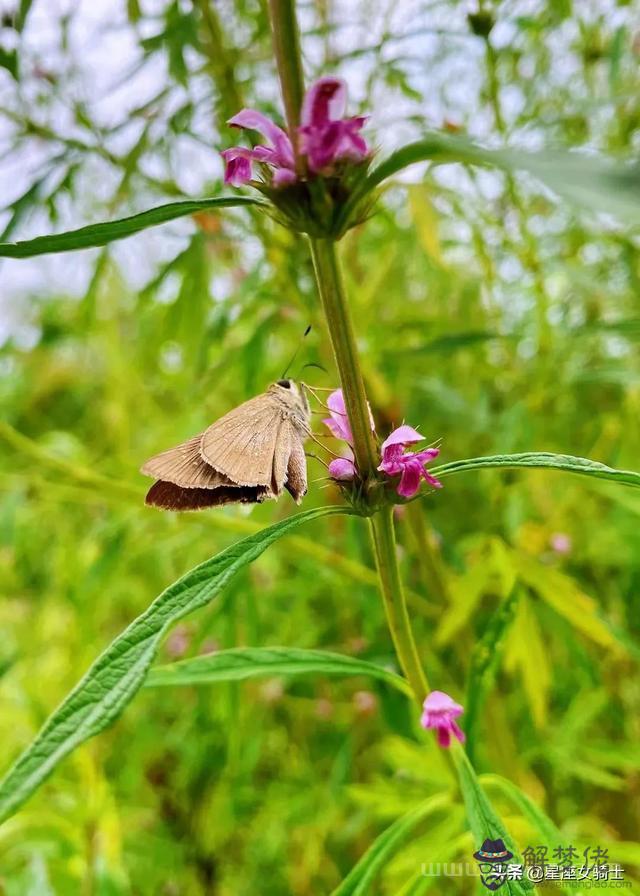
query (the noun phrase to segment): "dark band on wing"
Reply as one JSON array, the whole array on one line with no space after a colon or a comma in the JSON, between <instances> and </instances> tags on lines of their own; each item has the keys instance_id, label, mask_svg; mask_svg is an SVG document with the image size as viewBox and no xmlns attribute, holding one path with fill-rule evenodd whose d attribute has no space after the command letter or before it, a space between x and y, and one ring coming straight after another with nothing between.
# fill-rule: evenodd
<instances>
[{"instance_id":1,"label":"dark band on wing","mask_svg":"<svg viewBox=\"0 0 640 896\"><path fill-rule=\"evenodd\" d=\"M163 509L179 511L196 510L208 507L225 505L231 503L260 503L270 496L269 490L263 486L224 486L216 488L190 488L182 487L166 481L156 481L146 495L145 504Z\"/></svg>"}]
</instances>

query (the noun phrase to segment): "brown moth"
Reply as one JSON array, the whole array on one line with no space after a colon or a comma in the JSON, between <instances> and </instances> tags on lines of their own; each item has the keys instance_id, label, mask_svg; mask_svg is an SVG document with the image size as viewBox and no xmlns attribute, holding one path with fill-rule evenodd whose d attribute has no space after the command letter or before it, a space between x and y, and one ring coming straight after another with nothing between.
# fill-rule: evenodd
<instances>
[{"instance_id":1,"label":"brown moth","mask_svg":"<svg viewBox=\"0 0 640 896\"><path fill-rule=\"evenodd\" d=\"M204 432L171 449L152 457L141 469L142 473L157 480L146 495L145 503L164 509L178 511L194 510L231 503L259 503L268 499L277 499L285 487L299 504L308 489L304 443L310 432L310 408L303 388L291 379L282 379L270 386L266 392L245 402L208 427Z\"/></svg>"}]
</instances>

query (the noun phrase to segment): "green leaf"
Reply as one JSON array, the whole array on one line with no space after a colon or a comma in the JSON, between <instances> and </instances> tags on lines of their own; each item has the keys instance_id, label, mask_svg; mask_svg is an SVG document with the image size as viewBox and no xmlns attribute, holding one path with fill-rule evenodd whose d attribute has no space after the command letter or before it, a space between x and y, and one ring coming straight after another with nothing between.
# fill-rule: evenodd
<instances>
[{"instance_id":1,"label":"green leaf","mask_svg":"<svg viewBox=\"0 0 640 896\"><path fill-rule=\"evenodd\" d=\"M0 46L0 68L6 69L17 82L19 79L19 64L18 55L16 49L8 50Z\"/></svg>"},{"instance_id":2,"label":"green leaf","mask_svg":"<svg viewBox=\"0 0 640 896\"><path fill-rule=\"evenodd\" d=\"M367 896L371 891L371 884L378 872L383 868L405 838L424 819L450 804L451 799L448 793L440 793L431 797L419 806L404 815L387 828L375 841L342 882L330 896Z\"/></svg>"},{"instance_id":3,"label":"green leaf","mask_svg":"<svg viewBox=\"0 0 640 896\"><path fill-rule=\"evenodd\" d=\"M182 685L203 685L226 681L234 681L267 676L316 674L349 676L364 675L383 680L410 696L412 692L405 679L383 667L357 658L327 651L286 647L255 648L255 647L232 649L181 661L173 664L152 669L146 683L147 687Z\"/></svg>"},{"instance_id":4,"label":"green leaf","mask_svg":"<svg viewBox=\"0 0 640 896\"><path fill-rule=\"evenodd\" d=\"M515 614L519 597L518 587L514 587L509 595L501 603L493 613L481 638L477 640L471 654L470 669L468 676L467 694L465 703L466 711L466 721L465 730L467 737L467 751L472 762L477 734L477 727L486 698L492 690L503 655L506 635L512 624Z\"/></svg>"},{"instance_id":5,"label":"green leaf","mask_svg":"<svg viewBox=\"0 0 640 896\"><path fill-rule=\"evenodd\" d=\"M504 777L494 774L484 774L480 779L483 785L493 788L507 797L512 804L518 809L544 839L544 843L550 848L555 847L563 843L563 837L560 831L553 821L534 803L532 799L513 783Z\"/></svg>"},{"instance_id":6,"label":"green leaf","mask_svg":"<svg viewBox=\"0 0 640 896\"><path fill-rule=\"evenodd\" d=\"M22 32L24 28L34 0L20 0L20 1L15 21L15 27L18 32Z\"/></svg>"},{"instance_id":7,"label":"green leaf","mask_svg":"<svg viewBox=\"0 0 640 896\"><path fill-rule=\"evenodd\" d=\"M30 240L18 242L0 243L0 256L18 258L25 258L50 253L58 253L80 249L102 246L114 241L125 238L146 229L175 219L211 209L237 206L262 205L259 201L246 196L209 198L194 200L183 200L164 204L134 215L113 221L93 224L65 233L42 236Z\"/></svg>"},{"instance_id":8,"label":"green leaf","mask_svg":"<svg viewBox=\"0 0 640 896\"><path fill-rule=\"evenodd\" d=\"M456 473L486 468L546 468L563 470L568 472L586 475L603 480L609 480L640 488L640 473L634 471L618 470L589 459L567 455L542 452L528 452L524 453L487 456L455 461L432 468L431 472L439 478Z\"/></svg>"},{"instance_id":9,"label":"green leaf","mask_svg":"<svg viewBox=\"0 0 640 896\"><path fill-rule=\"evenodd\" d=\"M430 131L423 139L400 148L370 172L357 196L352 201L357 201L390 177L414 163L428 161L439 163L456 162L497 167L509 172L520 170L527 171L560 196L575 204L595 211L608 213L631 225L640 225L640 170L636 167L615 165L601 158L570 152L552 151L530 152L512 149L486 149L461 136Z\"/></svg>"},{"instance_id":10,"label":"green leaf","mask_svg":"<svg viewBox=\"0 0 640 896\"><path fill-rule=\"evenodd\" d=\"M142 685L156 653L160 641L174 623L212 600L238 571L255 560L273 543L303 523L329 515L350 512L343 507L323 507L296 514L238 542L193 569L159 595L153 603L118 636L94 663L83 678L48 720L30 745L25 749L0 783L0 822L14 813L38 787L65 756L82 743L102 731L118 717Z\"/></svg>"},{"instance_id":11,"label":"green leaf","mask_svg":"<svg viewBox=\"0 0 640 896\"><path fill-rule=\"evenodd\" d=\"M502 839L514 856L513 862L518 863L522 861L515 843L484 793L476 774L463 749L458 743L454 742L450 750L458 775L459 781L465 804L468 820L475 842L479 848L485 839ZM512 896L521 896L533 891L533 885L529 880L515 881L506 880L504 884L504 892Z\"/></svg>"}]
</instances>

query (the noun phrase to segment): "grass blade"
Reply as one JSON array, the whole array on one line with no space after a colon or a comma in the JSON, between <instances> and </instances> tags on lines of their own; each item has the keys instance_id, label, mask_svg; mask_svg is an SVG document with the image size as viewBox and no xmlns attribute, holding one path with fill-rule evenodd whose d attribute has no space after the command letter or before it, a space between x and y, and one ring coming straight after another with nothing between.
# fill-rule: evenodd
<instances>
[{"instance_id":1,"label":"grass blade","mask_svg":"<svg viewBox=\"0 0 640 896\"><path fill-rule=\"evenodd\" d=\"M423 820L428 816L447 806L450 802L450 796L446 792L435 795L391 824L375 841L342 882L330 896L367 896L371 891L371 884L377 874L385 865L409 833Z\"/></svg>"}]
</instances>

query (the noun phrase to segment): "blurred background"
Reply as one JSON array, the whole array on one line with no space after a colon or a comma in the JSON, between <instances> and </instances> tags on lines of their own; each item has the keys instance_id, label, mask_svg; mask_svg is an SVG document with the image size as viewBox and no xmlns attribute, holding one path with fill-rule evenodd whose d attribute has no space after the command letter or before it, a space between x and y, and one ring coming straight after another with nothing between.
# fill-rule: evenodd
<instances>
[{"instance_id":1,"label":"blurred background","mask_svg":"<svg viewBox=\"0 0 640 896\"><path fill-rule=\"evenodd\" d=\"M313 361L304 378L320 387L337 385L305 242L256 214L232 209L164 225L102 250L3 262L0 271L0 733L5 768L103 648L173 579L238 538L294 511L291 502L178 516L144 507L147 481L136 472L147 456L183 440L278 377L308 324L314 325L292 373ZM405 699L370 680L304 679L143 691L117 724L69 758L24 809L0 829L0 891L7 896L158 894L169 896L328 894L386 825L430 794L455 787L433 739L420 736ZM385 192L375 216L341 243L370 396L380 434L405 419L442 445L442 460L536 449L581 455L622 468L640 469L639 240L604 214L577 214L526 177L446 164L414 167ZM619 486L547 471L485 471L447 479L443 491L399 513L400 561L430 682L466 705L465 726L477 770L510 778L555 820L567 843L609 846L610 858L640 877L640 690L638 679L640 608L640 496ZM220 150L238 141L224 122L245 104L282 118L264 2L197 0L4 0L0 34L0 191L2 240L19 239L139 211L169 199L223 193ZM640 7L636 0L513 0L509 2L306 0L299 4L307 79L334 72L349 80L351 112L370 115L366 136L382 155L431 127L469 134L488 146L557 147L629 160L640 149ZM233 581L219 600L173 630L163 646L161 662L240 645L320 647L394 664L365 527L355 519L318 520L278 545ZM372 893L398 896L426 862L467 860L474 849L459 799L452 801L385 868ZM487 778L489 792L521 846L540 841L524 816ZM341 500L313 459L307 507ZM467 879L449 879L446 893L475 892ZM419 893L441 890L436 878Z\"/></svg>"}]
</instances>

